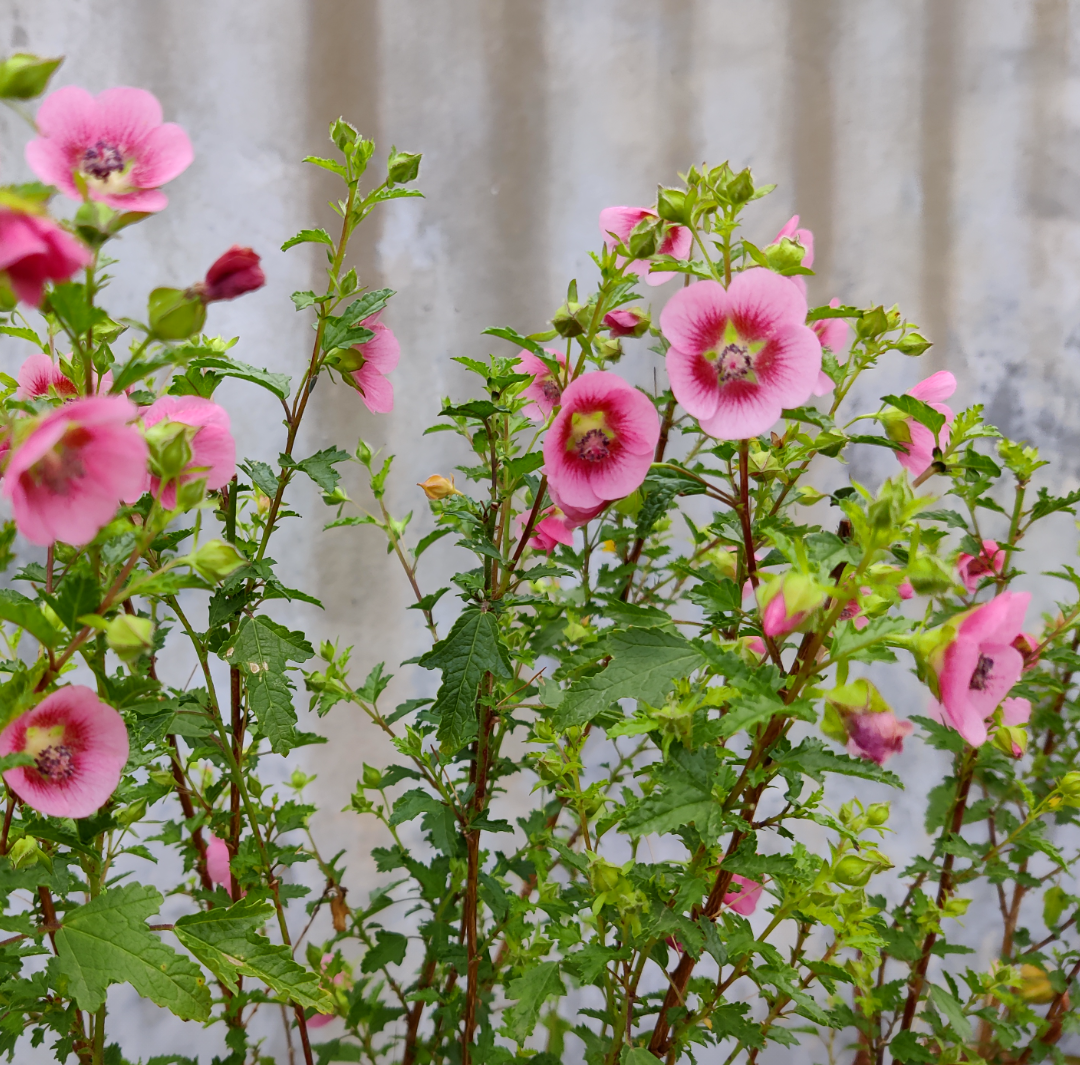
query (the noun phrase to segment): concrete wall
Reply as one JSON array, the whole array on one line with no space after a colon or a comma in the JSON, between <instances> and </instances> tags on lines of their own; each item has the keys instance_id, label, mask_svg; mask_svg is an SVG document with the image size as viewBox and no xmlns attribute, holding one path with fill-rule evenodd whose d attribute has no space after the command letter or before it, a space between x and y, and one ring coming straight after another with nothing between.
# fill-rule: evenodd
<instances>
[{"instance_id":1,"label":"concrete wall","mask_svg":"<svg viewBox=\"0 0 1080 1065\"><path fill-rule=\"evenodd\" d=\"M510 323L525 332L541 328L572 276L590 278L598 210L612 203L639 203L693 161L728 159L780 187L754 209L751 238L766 242L793 211L815 231L818 253L811 295L857 303L898 301L937 344L921 361L898 360L873 384L871 399L946 366L958 376L962 402L982 401L1001 429L1041 445L1072 484L1080 471L1080 306L1078 17L1080 4L1064 0L261 0L6 0L0 8L0 49L68 54L58 84L145 86L192 135L197 161L169 190L171 209L125 236L115 289L120 308L135 313L149 286L192 281L231 242L250 243L265 256L268 289L212 311L210 328L242 337L239 358L297 374L310 336L287 293L313 283L318 255L276 250L297 228L326 220L328 186L298 159L321 151L328 121L343 113L380 143L425 152L420 184L428 198L394 203L362 237L357 262L364 282L400 290L387 319L403 343L395 414L375 420L346 390L319 389L304 446L352 445L359 434L399 454L392 507L425 512L413 483L448 465L439 438L417 439L445 392L461 394L464 375L449 357L485 353L484 326ZM371 530L344 528L317 540L315 522L291 526L274 553L325 600L326 612L295 611L288 620L355 644L357 669L409 657L421 644L419 620ZM368 840L355 816L341 813L362 761L387 755L363 723L340 710L322 724L332 742L307 754L331 851L347 845L357 856L354 890L363 898ZM218 1043L118 989L110 998L129 1055L195 1051ZM270 459L279 448L280 428L273 405L250 402L250 390L228 390L242 454ZM27 131L10 115L0 118L0 177L19 180ZM0 362L9 372L20 357L15 343L3 341ZM415 673L394 683L409 695L431 678ZM266 1050L284 1056L279 1027L268 1025Z\"/></svg>"}]
</instances>

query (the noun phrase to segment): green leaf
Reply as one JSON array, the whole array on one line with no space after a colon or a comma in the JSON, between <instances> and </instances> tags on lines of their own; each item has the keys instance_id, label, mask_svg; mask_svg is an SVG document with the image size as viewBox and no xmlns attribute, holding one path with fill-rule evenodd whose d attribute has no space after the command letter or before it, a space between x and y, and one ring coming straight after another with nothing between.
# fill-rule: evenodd
<instances>
[{"instance_id":1,"label":"green leaf","mask_svg":"<svg viewBox=\"0 0 1080 1065\"><path fill-rule=\"evenodd\" d=\"M209 369L220 375L244 380L257 385L269 391L282 400L286 399L290 392L291 380L288 375L261 370L222 354L201 355L191 361L191 369Z\"/></svg>"},{"instance_id":2,"label":"green leaf","mask_svg":"<svg viewBox=\"0 0 1080 1065\"><path fill-rule=\"evenodd\" d=\"M394 290L388 288L376 290L366 293L346 307L340 315L327 317L321 342L323 351L329 351L335 348L344 348L369 341L374 335L374 331L360 324L367 318L384 308L389 298L394 295Z\"/></svg>"},{"instance_id":3,"label":"green leaf","mask_svg":"<svg viewBox=\"0 0 1080 1065\"><path fill-rule=\"evenodd\" d=\"M653 1065L657 1060L655 1056L648 1049L640 1047L629 1047L624 1049L621 1059L621 1065Z\"/></svg>"},{"instance_id":4,"label":"green leaf","mask_svg":"<svg viewBox=\"0 0 1080 1065\"><path fill-rule=\"evenodd\" d=\"M675 750L670 761L657 768L655 775L661 787L642 800L624 819L623 827L633 838L655 833L668 833L692 822L703 839L716 839L722 827L722 809L713 796L714 786L724 772L712 748L701 748L692 752L680 747Z\"/></svg>"},{"instance_id":5,"label":"green leaf","mask_svg":"<svg viewBox=\"0 0 1080 1065\"><path fill-rule=\"evenodd\" d=\"M438 740L447 752L458 751L476 732L476 702L478 687L485 671L499 677L509 677L511 673L504 660L498 637L498 624L493 613L468 607L459 617L447 637L417 662L424 668L442 670L443 679L431 712L439 721Z\"/></svg>"},{"instance_id":6,"label":"green leaf","mask_svg":"<svg viewBox=\"0 0 1080 1065\"><path fill-rule=\"evenodd\" d=\"M773 752L772 759L782 765L793 765L821 783L826 772L857 777L878 781L903 790L904 784L897 775L868 760L835 753L816 737L807 737L796 748L783 752Z\"/></svg>"},{"instance_id":7,"label":"green leaf","mask_svg":"<svg viewBox=\"0 0 1080 1065\"><path fill-rule=\"evenodd\" d=\"M74 631L81 627L76 620L83 615L95 613L102 600L102 595L97 583L88 572L75 572L66 576L60 585L55 598L51 598L50 603L60 619L69 629Z\"/></svg>"},{"instance_id":8,"label":"green leaf","mask_svg":"<svg viewBox=\"0 0 1080 1065\"><path fill-rule=\"evenodd\" d=\"M1037 499L1032 509L1031 520L1038 520L1052 513L1063 510L1075 515L1075 507L1080 501L1080 489L1074 490L1061 497L1050 496L1046 488L1042 487L1038 491Z\"/></svg>"},{"instance_id":9,"label":"green leaf","mask_svg":"<svg viewBox=\"0 0 1080 1065\"><path fill-rule=\"evenodd\" d=\"M365 973L375 972L389 964L400 965L405 957L409 940L405 935L385 930L380 928L376 933L376 944L368 949L361 963L361 971Z\"/></svg>"},{"instance_id":10,"label":"green leaf","mask_svg":"<svg viewBox=\"0 0 1080 1065\"><path fill-rule=\"evenodd\" d=\"M941 986L933 985L930 989L929 996L934 1005L947 1020L958 1040L962 1042L970 1041L972 1037L972 1029L969 1020L965 1014L959 1001Z\"/></svg>"},{"instance_id":11,"label":"green leaf","mask_svg":"<svg viewBox=\"0 0 1080 1065\"><path fill-rule=\"evenodd\" d=\"M11 589L0 589L0 619L11 622L23 628L47 647L54 647L60 635L43 613L30 599Z\"/></svg>"},{"instance_id":12,"label":"green leaf","mask_svg":"<svg viewBox=\"0 0 1080 1065\"><path fill-rule=\"evenodd\" d=\"M571 686L556 713L554 723L560 729L587 723L612 703L624 698L634 698L655 706L660 705L677 678L688 676L704 664L704 656L684 637L659 629L651 628L616 632L609 639L611 661L600 673L576 682Z\"/></svg>"},{"instance_id":13,"label":"green leaf","mask_svg":"<svg viewBox=\"0 0 1080 1065\"><path fill-rule=\"evenodd\" d=\"M303 471L325 492L332 492L340 480L340 474L334 469L334 465L347 460L351 457L349 453L336 447L331 447L322 450L298 462L294 462L289 456L283 454L278 458L282 466L289 466Z\"/></svg>"},{"instance_id":14,"label":"green leaf","mask_svg":"<svg viewBox=\"0 0 1080 1065\"><path fill-rule=\"evenodd\" d=\"M253 482L266 496L273 498L276 494L279 484L278 477L267 463L248 459L239 464L239 468L250 477Z\"/></svg>"},{"instance_id":15,"label":"green leaf","mask_svg":"<svg viewBox=\"0 0 1080 1065\"><path fill-rule=\"evenodd\" d=\"M516 1000L514 1005L507 1010L505 1016L505 1026L507 1034L521 1044L528 1038L537 1024L541 1008L549 997L565 993L565 988L559 973L559 963L554 961L535 963L523 975L509 982L506 987L506 994L509 999Z\"/></svg>"},{"instance_id":16,"label":"green leaf","mask_svg":"<svg viewBox=\"0 0 1080 1065\"><path fill-rule=\"evenodd\" d=\"M900 396L888 395L881 397L882 401L891 405L911 417L916 421L928 428L936 437L944 425L946 420L945 416L928 404L912 396L905 394Z\"/></svg>"},{"instance_id":17,"label":"green leaf","mask_svg":"<svg viewBox=\"0 0 1080 1065\"><path fill-rule=\"evenodd\" d=\"M296 716L291 697L292 685L285 674L289 662L303 662L314 655L314 650L301 633L291 632L263 615L253 618L245 617L230 645L220 654L228 663L241 671L247 684L252 707L262 732L269 739L273 752L281 754L286 753L294 743Z\"/></svg>"},{"instance_id":18,"label":"green leaf","mask_svg":"<svg viewBox=\"0 0 1080 1065\"><path fill-rule=\"evenodd\" d=\"M520 334L511 328L507 327L493 327L484 330L482 334L495 336L506 340L520 348L523 348L547 360L551 358L539 343L534 340Z\"/></svg>"},{"instance_id":19,"label":"green leaf","mask_svg":"<svg viewBox=\"0 0 1080 1065\"><path fill-rule=\"evenodd\" d=\"M940 1059L939 1055L930 1051L922 1045L917 1034L909 1029L897 1034L889 1044L889 1050L894 1060L901 1065L935 1065Z\"/></svg>"},{"instance_id":20,"label":"green leaf","mask_svg":"<svg viewBox=\"0 0 1080 1065\"><path fill-rule=\"evenodd\" d=\"M343 164L331 159L314 156L307 156L301 161L314 165L332 172L344 178L347 176L347 169Z\"/></svg>"},{"instance_id":21,"label":"green leaf","mask_svg":"<svg viewBox=\"0 0 1080 1065\"><path fill-rule=\"evenodd\" d=\"M226 908L221 907L181 917L175 924L174 931L179 941L212 971L235 994L237 990L237 977L242 976L258 979L279 996L327 1014L334 1011L334 1003L330 996L320 988L318 976L295 961L288 947L273 943L258 930L274 916L273 906L264 901L243 899Z\"/></svg>"},{"instance_id":22,"label":"green leaf","mask_svg":"<svg viewBox=\"0 0 1080 1065\"><path fill-rule=\"evenodd\" d=\"M297 311L314 305L322 300L316 296L312 289L293 292L290 297Z\"/></svg>"},{"instance_id":23,"label":"green leaf","mask_svg":"<svg viewBox=\"0 0 1080 1065\"><path fill-rule=\"evenodd\" d=\"M285 241L281 247L282 252L299 244L306 243L320 243L333 248L334 244L333 240L323 228L316 229L304 229L291 238ZM309 157L304 161L314 161L314 157Z\"/></svg>"},{"instance_id":24,"label":"green leaf","mask_svg":"<svg viewBox=\"0 0 1080 1065\"><path fill-rule=\"evenodd\" d=\"M157 889L139 884L128 884L103 893L83 906L68 911L55 937L59 968L68 980L68 991L83 1010L96 1011L104 1002L108 985L129 982L139 994L185 1019L206 1020L210 1014L211 997L199 968L165 944L147 928L146 919L159 911L163 900Z\"/></svg>"}]
</instances>

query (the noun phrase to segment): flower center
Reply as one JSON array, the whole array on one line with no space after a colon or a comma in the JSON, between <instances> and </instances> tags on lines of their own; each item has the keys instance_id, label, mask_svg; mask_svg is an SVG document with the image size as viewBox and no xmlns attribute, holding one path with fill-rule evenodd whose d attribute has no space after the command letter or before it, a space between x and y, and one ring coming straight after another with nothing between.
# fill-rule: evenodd
<instances>
[{"instance_id":1,"label":"flower center","mask_svg":"<svg viewBox=\"0 0 1080 1065\"><path fill-rule=\"evenodd\" d=\"M93 145L86 148L83 154L81 169L86 176L95 178L101 181L107 181L111 174L123 170L125 165L123 155L119 148L115 145L99 140Z\"/></svg>"},{"instance_id":2,"label":"flower center","mask_svg":"<svg viewBox=\"0 0 1080 1065\"><path fill-rule=\"evenodd\" d=\"M981 653L973 673L969 685L969 690L984 691L987 687L994 664L994 660Z\"/></svg>"},{"instance_id":3,"label":"flower center","mask_svg":"<svg viewBox=\"0 0 1080 1065\"><path fill-rule=\"evenodd\" d=\"M74 761L75 752L72 748L64 744L46 746L35 758L35 765L41 775L54 782L60 782L70 779L75 773L76 769Z\"/></svg>"},{"instance_id":4,"label":"flower center","mask_svg":"<svg viewBox=\"0 0 1080 1065\"><path fill-rule=\"evenodd\" d=\"M610 454L609 437L602 429L593 429L588 432L577 442L576 449L578 454L583 460L595 463L607 458Z\"/></svg>"},{"instance_id":5,"label":"flower center","mask_svg":"<svg viewBox=\"0 0 1080 1065\"><path fill-rule=\"evenodd\" d=\"M75 427L68 431L58 444L27 471L36 484L44 487L54 494L67 495L72 481L85 477L85 469L81 457L81 449L89 441L90 433L82 427Z\"/></svg>"},{"instance_id":6,"label":"flower center","mask_svg":"<svg viewBox=\"0 0 1080 1065\"><path fill-rule=\"evenodd\" d=\"M547 377L540 382L540 388L543 395L546 400L553 405L558 405L561 398L561 389L554 379Z\"/></svg>"},{"instance_id":7,"label":"flower center","mask_svg":"<svg viewBox=\"0 0 1080 1065\"><path fill-rule=\"evenodd\" d=\"M859 615L860 611L860 607L857 600L852 600L847 603L841 612L838 621L850 620Z\"/></svg>"},{"instance_id":8,"label":"flower center","mask_svg":"<svg viewBox=\"0 0 1080 1065\"><path fill-rule=\"evenodd\" d=\"M729 343L717 354L717 368L718 378L721 385L744 380L752 374L753 366L750 351L746 345L739 343Z\"/></svg>"}]
</instances>

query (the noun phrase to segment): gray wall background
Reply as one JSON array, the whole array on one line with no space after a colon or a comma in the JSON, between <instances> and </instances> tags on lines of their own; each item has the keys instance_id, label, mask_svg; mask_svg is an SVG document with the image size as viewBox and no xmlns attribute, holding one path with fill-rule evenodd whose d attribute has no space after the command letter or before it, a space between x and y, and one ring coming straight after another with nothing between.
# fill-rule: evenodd
<instances>
[{"instance_id":1,"label":"gray wall background","mask_svg":"<svg viewBox=\"0 0 1080 1065\"><path fill-rule=\"evenodd\" d=\"M386 318L403 345L394 415L374 418L349 391L319 388L301 449L354 443L360 435L398 454L392 506L426 515L415 481L450 468L439 437L417 439L445 393L463 395L464 374L449 358L486 353L485 325L512 324L523 332L541 329L572 277L592 278L586 252L598 245L597 213L611 203L640 203L692 162L730 160L780 188L755 208L748 235L762 244L797 210L817 238L812 297L899 304L936 343L927 357L886 366L867 396L905 388L935 369L949 368L959 378L958 406L980 400L1003 431L1042 446L1071 487L1080 472L1080 182L1080 86L1077 62L1079 3L1066 0L264 0L5 0L0 7L0 49L68 55L55 84L146 86L193 138L197 160L169 189L170 209L124 236L112 301L120 312L139 313L149 287L194 281L229 243L250 244L263 254L269 285L254 296L213 308L208 329L241 338L239 358L296 375L310 345L306 321L294 312L287 293L317 284L318 257L305 247L279 254L280 243L302 226L327 223L330 187L299 158L323 153L326 124L342 113L380 144L425 152L420 185L428 198L393 203L358 237L356 263L364 283L400 290ZM372 530L342 529L318 537L315 520L288 528L274 554L327 605L325 612L294 610L286 620L355 645L357 672L382 659L394 664L423 646L418 617ZM366 898L374 840L353 814L341 814L362 762L390 757L375 731L341 709L320 724L332 742L305 752L328 851L350 848L356 901ZM109 998L128 1055L206 1051L218 1041L117 989ZM241 453L266 460L278 451L282 428L273 406L226 387ZM0 178L24 179L24 125L0 115ZM425 689L431 676L415 672L394 682L401 697ZM10 373L23 353L5 338L0 363ZM266 1051L284 1056L279 1026L268 1022ZM1057 546L1072 552L1067 523ZM180 662L171 679L182 683L189 667Z\"/></svg>"}]
</instances>

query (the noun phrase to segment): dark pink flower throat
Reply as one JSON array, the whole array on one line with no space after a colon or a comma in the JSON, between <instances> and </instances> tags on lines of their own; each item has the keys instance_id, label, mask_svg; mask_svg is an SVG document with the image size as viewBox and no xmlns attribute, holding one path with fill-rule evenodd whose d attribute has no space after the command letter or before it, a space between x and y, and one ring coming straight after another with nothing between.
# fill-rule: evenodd
<instances>
[{"instance_id":1,"label":"dark pink flower throat","mask_svg":"<svg viewBox=\"0 0 1080 1065\"><path fill-rule=\"evenodd\" d=\"M609 457L610 453L610 444L611 438L602 429L591 429L577 442L576 451L580 458L591 463L599 462Z\"/></svg>"},{"instance_id":2,"label":"dark pink flower throat","mask_svg":"<svg viewBox=\"0 0 1080 1065\"><path fill-rule=\"evenodd\" d=\"M747 347L741 344L730 343L720 352L717 361L718 380L721 385L744 380L749 376L753 368L750 353Z\"/></svg>"},{"instance_id":3,"label":"dark pink flower throat","mask_svg":"<svg viewBox=\"0 0 1080 1065\"><path fill-rule=\"evenodd\" d=\"M994 664L994 660L981 653L978 662L973 672L969 686L969 690L984 691L987 687Z\"/></svg>"},{"instance_id":4,"label":"dark pink flower throat","mask_svg":"<svg viewBox=\"0 0 1080 1065\"><path fill-rule=\"evenodd\" d=\"M75 773L76 769L74 761L75 753L71 747L65 744L46 746L35 758L35 764L38 771L45 778L53 782L60 782L70 779Z\"/></svg>"},{"instance_id":5,"label":"dark pink flower throat","mask_svg":"<svg viewBox=\"0 0 1080 1065\"><path fill-rule=\"evenodd\" d=\"M543 379L540 383L540 388L546 400L553 405L558 405L561 399L561 395L562 391L556 381L549 377Z\"/></svg>"},{"instance_id":6,"label":"dark pink flower throat","mask_svg":"<svg viewBox=\"0 0 1080 1065\"><path fill-rule=\"evenodd\" d=\"M83 173L103 181L108 178L110 174L123 170L125 165L123 155L118 146L98 140L95 144L86 148L83 153L81 168Z\"/></svg>"}]
</instances>

